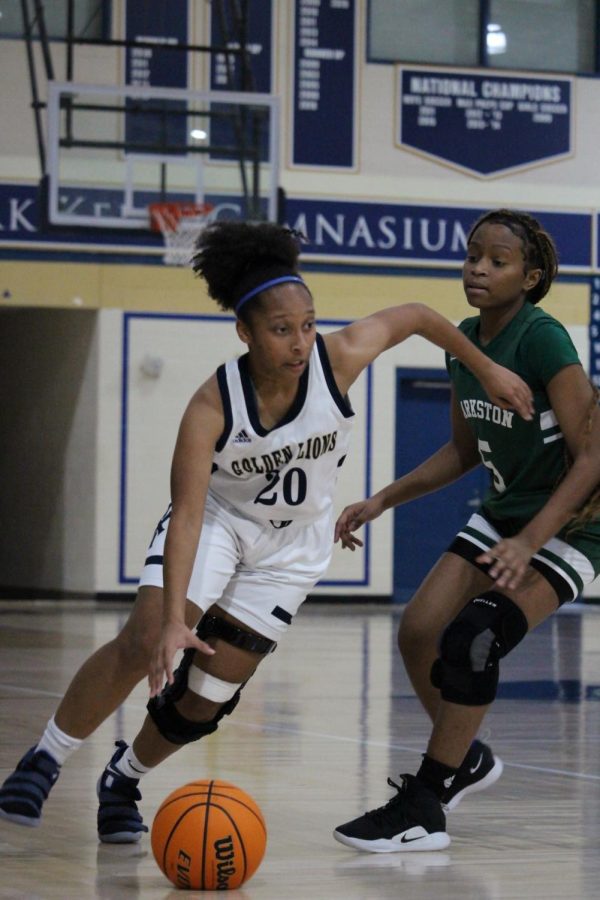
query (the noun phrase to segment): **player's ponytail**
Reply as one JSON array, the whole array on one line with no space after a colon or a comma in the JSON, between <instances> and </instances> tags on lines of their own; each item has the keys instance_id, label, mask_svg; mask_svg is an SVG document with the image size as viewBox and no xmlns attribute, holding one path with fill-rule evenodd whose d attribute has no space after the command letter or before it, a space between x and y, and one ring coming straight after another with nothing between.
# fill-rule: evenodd
<instances>
[{"instance_id":1,"label":"player's ponytail","mask_svg":"<svg viewBox=\"0 0 600 900\"><path fill-rule=\"evenodd\" d=\"M196 242L192 265L194 271L206 281L209 294L223 310L232 311L242 318L248 313L249 301L255 301L261 292L278 283L286 281L303 282L297 271L302 237L298 232L274 223L257 223L238 221L216 221L201 231Z\"/></svg>"}]
</instances>

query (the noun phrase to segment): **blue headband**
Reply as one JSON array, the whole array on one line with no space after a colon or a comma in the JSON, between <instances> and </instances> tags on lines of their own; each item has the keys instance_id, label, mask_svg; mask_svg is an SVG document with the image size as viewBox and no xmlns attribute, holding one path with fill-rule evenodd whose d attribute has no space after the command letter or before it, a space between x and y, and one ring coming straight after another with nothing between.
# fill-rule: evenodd
<instances>
[{"instance_id":1,"label":"blue headband","mask_svg":"<svg viewBox=\"0 0 600 900\"><path fill-rule=\"evenodd\" d=\"M294 282L304 284L303 280L300 276L290 274L271 279L260 284L242 296L237 302L235 308L235 312L238 313L241 307L248 301L259 293L278 284L288 282Z\"/></svg>"}]
</instances>

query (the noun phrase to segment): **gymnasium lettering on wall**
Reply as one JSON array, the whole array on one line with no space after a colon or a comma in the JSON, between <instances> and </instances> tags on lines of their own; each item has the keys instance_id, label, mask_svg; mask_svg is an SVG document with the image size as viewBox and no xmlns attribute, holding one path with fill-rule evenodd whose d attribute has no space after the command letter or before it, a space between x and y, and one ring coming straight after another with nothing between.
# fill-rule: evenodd
<instances>
[{"instance_id":1,"label":"gymnasium lettering on wall","mask_svg":"<svg viewBox=\"0 0 600 900\"><path fill-rule=\"evenodd\" d=\"M464 257L468 229L484 208L461 206L432 206L421 204L346 201L333 199L288 197L286 203L286 223L303 232L309 240L303 254L306 260L339 262L352 261L428 266L459 265ZM0 249L8 253L10 248L59 250L67 248L86 252L91 245L109 245L120 254L143 254L145 249L160 247L161 239L149 231L112 231L102 228L102 217L118 215L123 196L122 191L90 188L61 189L60 204L66 210L92 216L98 221L98 228L45 228L42 223L38 185L0 183ZM562 271L589 274L598 270L599 251L592 238L600 229L593 226L600 213L572 211L532 211L555 237L558 247ZM207 195L217 218L239 218L242 206L235 197ZM151 202L151 195L142 202Z\"/></svg>"}]
</instances>

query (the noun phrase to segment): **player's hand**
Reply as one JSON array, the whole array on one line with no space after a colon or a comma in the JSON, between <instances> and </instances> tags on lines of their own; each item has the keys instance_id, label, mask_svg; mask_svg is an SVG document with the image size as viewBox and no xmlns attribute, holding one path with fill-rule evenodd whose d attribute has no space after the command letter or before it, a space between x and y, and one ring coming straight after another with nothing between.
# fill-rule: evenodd
<instances>
[{"instance_id":1,"label":"player's hand","mask_svg":"<svg viewBox=\"0 0 600 900\"><path fill-rule=\"evenodd\" d=\"M514 409L524 419L528 421L532 420L534 415L533 397L529 386L517 375L509 369L494 363L486 375L481 377L481 383L491 402L504 409Z\"/></svg>"},{"instance_id":2,"label":"player's hand","mask_svg":"<svg viewBox=\"0 0 600 900\"><path fill-rule=\"evenodd\" d=\"M535 550L522 537L517 536L512 538L504 539L499 542L488 551L477 557L476 562L492 565L488 574L495 579L495 587L506 588L513 590L520 586L527 572L531 558Z\"/></svg>"},{"instance_id":3,"label":"player's hand","mask_svg":"<svg viewBox=\"0 0 600 900\"><path fill-rule=\"evenodd\" d=\"M342 548L354 551L356 546L363 547L363 542L352 533L364 524L378 517L383 511L381 501L374 496L365 500L346 506L338 518L335 527L334 538L335 542L341 541Z\"/></svg>"},{"instance_id":4,"label":"player's hand","mask_svg":"<svg viewBox=\"0 0 600 900\"><path fill-rule=\"evenodd\" d=\"M169 684L173 684L174 679L173 672L173 660L178 650L192 647L208 655L213 655L215 650L206 643L198 638L196 634L183 623L171 622L164 626L159 643L151 658L148 677L151 698L157 695L162 691L165 678Z\"/></svg>"}]
</instances>

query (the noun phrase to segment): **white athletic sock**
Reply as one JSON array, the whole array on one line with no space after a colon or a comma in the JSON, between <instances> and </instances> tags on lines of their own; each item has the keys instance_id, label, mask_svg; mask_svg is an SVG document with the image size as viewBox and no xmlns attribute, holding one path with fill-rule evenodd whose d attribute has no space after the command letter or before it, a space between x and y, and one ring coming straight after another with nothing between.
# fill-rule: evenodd
<instances>
[{"instance_id":1,"label":"white athletic sock","mask_svg":"<svg viewBox=\"0 0 600 900\"><path fill-rule=\"evenodd\" d=\"M136 756L132 748L129 745L122 756L112 767L127 777L137 779L149 772L151 767L147 767L142 764Z\"/></svg>"},{"instance_id":2,"label":"white athletic sock","mask_svg":"<svg viewBox=\"0 0 600 900\"><path fill-rule=\"evenodd\" d=\"M61 767L72 753L79 748L83 740L72 737L64 733L56 724L53 716L49 721L42 737L38 744L36 749L45 751L51 755Z\"/></svg>"}]
</instances>

